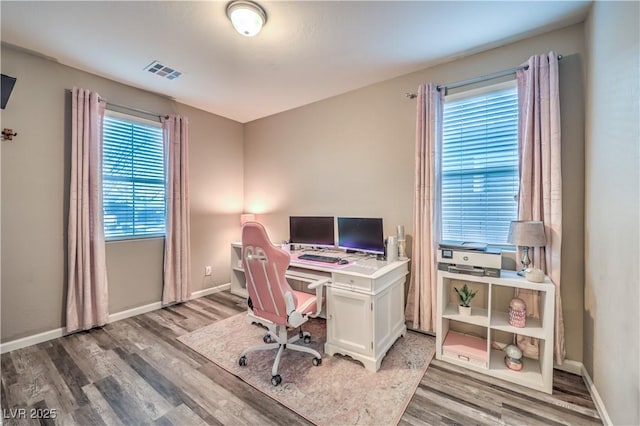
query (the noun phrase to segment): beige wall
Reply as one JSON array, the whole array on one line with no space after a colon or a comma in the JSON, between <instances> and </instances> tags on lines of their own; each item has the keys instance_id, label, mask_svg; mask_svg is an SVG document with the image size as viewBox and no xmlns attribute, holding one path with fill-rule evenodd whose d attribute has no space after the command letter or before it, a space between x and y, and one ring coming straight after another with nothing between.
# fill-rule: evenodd
<instances>
[{"instance_id":1,"label":"beige wall","mask_svg":"<svg viewBox=\"0 0 640 426\"><path fill-rule=\"evenodd\" d=\"M386 235L395 234L395 226L403 223L411 235L415 126L415 102L404 97L405 92L415 92L420 83L432 81L442 83L466 79L512 67L526 61L530 55L554 50L564 55L561 65L561 102L562 106L564 218L565 228L562 285L568 358L582 361L583 271L583 211L584 178L583 159L584 136L583 105L584 27L580 24L390 80L249 123L245 127L245 210L258 213L274 240L286 239L288 235L288 216L294 214L383 217Z\"/></svg>"},{"instance_id":2,"label":"beige wall","mask_svg":"<svg viewBox=\"0 0 640 426\"><path fill-rule=\"evenodd\" d=\"M584 363L601 397L614 424L640 425L640 403L639 346L640 336L639 291L640 227L639 192L640 142L639 111L640 93L640 4L636 2L599 2L595 3L585 26L588 52L586 127L585 267Z\"/></svg>"},{"instance_id":3,"label":"beige wall","mask_svg":"<svg viewBox=\"0 0 640 426\"><path fill-rule=\"evenodd\" d=\"M69 119L70 97L65 91L75 85L97 91L108 100L133 107L164 113L176 113L188 116L190 120L190 165L192 232L192 271L195 291L229 282L228 243L239 236L238 215L242 209L243 167L243 126L239 123L170 101L166 98L70 68L60 64L2 45L2 72L18 78L6 110L2 112L2 127L11 127L20 134L14 141L1 143L2 222L1 337L2 343L64 326L63 310L66 302L66 218L67 214L70 146ZM107 243L107 260L110 296L109 311L113 313L159 301L161 296L163 239ZM213 276L204 278L204 265L213 266Z\"/></svg>"}]
</instances>

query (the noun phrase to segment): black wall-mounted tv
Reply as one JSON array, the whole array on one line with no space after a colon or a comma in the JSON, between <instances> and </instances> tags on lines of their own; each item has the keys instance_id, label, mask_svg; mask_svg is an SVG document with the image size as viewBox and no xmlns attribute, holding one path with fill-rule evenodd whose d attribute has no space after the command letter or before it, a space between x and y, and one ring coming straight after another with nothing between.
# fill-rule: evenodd
<instances>
[{"instance_id":1,"label":"black wall-mounted tv","mask_svg":"<svg viewBox=\"0 0 640 426\"><path fill-rule=\"evenodd\" d=\"M334 220L334 216L290 216L290 243L298 245L326 247L335 247Z\"/></svg>"},{"instance_id":2,"label":"black wall-mounted tv","mask_svg":"<svg viewBox=\"0 0 640 426\"><path fill-rule=\"evenodd\" d=\"M344 249L377 254L384 254L383 218L362 218L338 217L338 247Z\"/></svg>"},{"instance_id":3,"label":"black wall-mounted tv","mask_svg":"<svg viewBox=\"0 0 640 426\"><path fill-rule=\"evenodd\" d=\"M1 78L0 91L0 108L4 110L6 106L16 81L16 78L12 77L2 74L0 74Z\"/></svg>"}]
</instances>

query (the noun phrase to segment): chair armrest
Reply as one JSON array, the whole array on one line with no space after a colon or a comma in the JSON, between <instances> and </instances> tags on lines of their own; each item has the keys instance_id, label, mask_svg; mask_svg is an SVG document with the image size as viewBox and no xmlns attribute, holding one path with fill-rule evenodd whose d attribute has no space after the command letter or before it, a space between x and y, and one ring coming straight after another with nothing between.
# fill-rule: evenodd
<instances>
[{"instance_id":1,"label":"chair armrest","mask_svg":"<svg viewBox=\"0 0 640 426\"><path fill-rule=\"evenodd\" d=\"M322 310L323 306L323 296L322 298L323 287L331 280L328 278L324 278L310 283L307 288L311 290L315 289L316 293L316 312L308 316L315 317L319 316Z\"/></svg>"},{"instance_id":2,"label":"chair armrest","mask_svg":"<svg viewBox=\"0 0 640 426\"><path fill-rule=\"evenodd\" d=\"M285 294L286 311L287 315L287 321L289 325L295 328L301 326L305 321L303 315L295 310L296 308L294 301L293 295L290 291Z\"/></svg>"}]
</instances>

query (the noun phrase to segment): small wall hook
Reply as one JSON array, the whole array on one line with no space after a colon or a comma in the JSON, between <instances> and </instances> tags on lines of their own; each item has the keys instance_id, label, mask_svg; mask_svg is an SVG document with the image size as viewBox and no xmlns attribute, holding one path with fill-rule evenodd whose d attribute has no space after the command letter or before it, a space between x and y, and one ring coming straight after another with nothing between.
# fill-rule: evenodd
<instances>
[{"instance_id":1,"label":"small wall hook","mask_svg":"<svg viewBox=\"0 0 640 426\"><path fill-rule=\"evenodd\" d=\"M17 136L17 132L13 132L13 130L5 127L1 133L2 137L2 140L9 140L9 141L13 140L13 136Z\"/></svg>"}]
</instances>

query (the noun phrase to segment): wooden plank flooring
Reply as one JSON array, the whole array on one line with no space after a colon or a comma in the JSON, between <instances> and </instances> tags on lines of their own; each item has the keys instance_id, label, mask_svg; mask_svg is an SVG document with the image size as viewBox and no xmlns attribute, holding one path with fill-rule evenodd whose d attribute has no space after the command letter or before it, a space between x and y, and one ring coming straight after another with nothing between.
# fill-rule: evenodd
<instances>
[{"instance_id":1,"label":"wooden plank flooring","mask_svg":"<svg viewBox=\"0 0 640 426\"><path fill-rule=\"evenodd\" d=\"M100 329L79 333L1 355L1 388L2 424L133 425L307 425L308 421L178 342L176 337L246 310L244 300L225 291L178 305L112 323ZM559 425L589 425L602 424L581 377L555 370L553 396L534 391L434 360L428 369L401 420L401 425Z\"/></svg>"}]
</instances>

